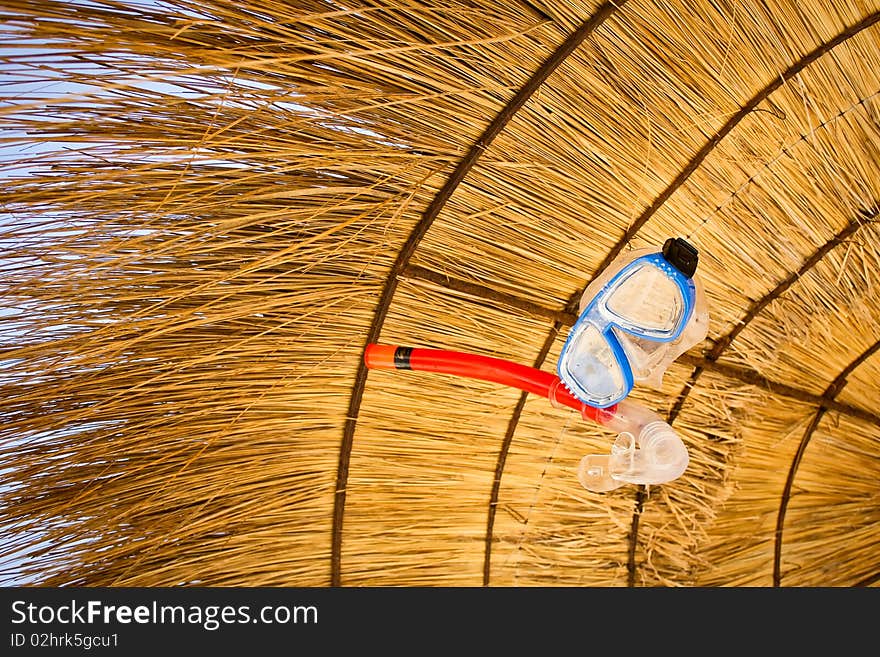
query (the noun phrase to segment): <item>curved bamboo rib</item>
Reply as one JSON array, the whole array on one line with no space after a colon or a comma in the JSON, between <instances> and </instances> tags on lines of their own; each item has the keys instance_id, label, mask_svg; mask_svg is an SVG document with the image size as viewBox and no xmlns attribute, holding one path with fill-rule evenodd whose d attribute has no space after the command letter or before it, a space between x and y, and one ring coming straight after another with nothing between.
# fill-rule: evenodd
<instances>
[{"instance_id":1,"label":"curved bamboo rib","mask_svg":"<svg viewBox=\"0 0 880 657\"><path fill-rule=\"evenodd\" d=\"M373 320L364 344L377 341L397 287L399 275L405 270L418 245L452 194L490 144L537 89L564 60L597 28L628 0L618 0L605 3L555 50L493 120L459 163L427 208L402 247L388 275L374 314ZM366 383L367 371L365 364L360 361L353 386L340 449L334 502L331 547L331 586L341 586L341 545L348 473L355 429Z\"/></svg>"},{"instance_id":2,"label":"curved bamboo rib","mask_svg":"<svg viewBox=\"0 0 880 657\"><path fill-rule=\"evenodd\" d=\"M809 53L791 66L776 79L765 87L747 103L711 138L672 182L639 217L610 252L597 271L601 272L620 252L635 234L689 177L722 139L746 116L783 84L830 50L874 24L880 19L880 12L874 12ZM801 270L788 278L763 299L751 308L744 319L731 331L726 340L720 341L707 356L707 360L714 362L736 336L763 308L787 289L801 274ZM802 267L804 271L815 266L827 252L857 230L863 224L855 219L847 227L818 250ZM634 586L636 566L634 562L638 537L638 526L637 517L641 511L642 504L638 504L634 514L628 554L629 586ZM668 415L667 421L672 424L680 412L689 393L705 369L697 367ZM580 296L570 298L567 309L576 309ZM640 485L637 499L642 500L645 493Z\"/></svg>"},{"instance_id":3,"label":"curved bamboo rib","mask_svg":"<svg viewBox=\"0 0 880 657\"><path fill-rule=\"evenodd\" d=\"M564 310L569 313L574 313L584 292L589 285L614 259L641 228L686 181L721 141L751 112L762 102L789 80L832 49L880 21L880 11L872 13L844 30L795 62L748 101L711 137L664 190L627 230L598 267L594 275L586 285L571 296ZM638 525L637 521L634 517L628 552L630 559L628 566L630 586L634 583L636 566L634 562ZM512 427L508 427L508 433L515 433L515 424L512 418ZM635 515L640 515L640 505L637 501ZM486 544L491 545L492 536L487 536ZM544 361L535 362L535 367L540 367ZM640 488L638 495L644 494Z\"/></svg>"},{"instance_id":4,"label":"curved bamboo rib","mask_svg":"<svg viewBox=\"0 0 880 657\"><path fill-rule=\"evenodd\" d=\"M744 316L727 335L717 340L711 350L706 356L706 361L715 362L722 356L740 333L771 303L782 295L800 278L819 263L828 253L854 235L860 228L876 218L880 209L875 208L868 210L863 210L845 227L812 254L797 271L792 273L762 298L753 304ZM667 422L672 423L678 415L688 396L705 369L704 367L697 367L682 390L667 418Z\"/></svg>"},{"instance_id":5,"label":"curved bamboo rib","mask_svg":"<svg viewBox=\"0 0 880 657\"><path fill-rule=\"evenodd\" d=\"M575 314L546 307L510 294L503 293L485 286L461 280L419 266L409 265L403 273L407 278L433 283L449 290L462 293L503 306L519 309L533 316L555 321L553 327L537 358L536 367L541 367L561 327L573 325L577 318ZM805 390L767 379L755 371L729 364L719 363L706 357L684 354L678 360L700 371L712 371L731 379L767 390L774 394L787 397L815 405L821 409L832 410L880 426L880 417L862 409L838 402L824 395L816 395ZM494 478L488 518L484 562L483 586L489 586L494 522L496 513L501 479L512 439L527 396L522 394L513 412L499 454ZM640 488L636 501L636 512L631 525L633 532L637 532L639 515L645 499L645 490ZM635 544L631 543L629 556L628 571L630 586L634 586L635 570L633 561ZM681 397L669 416L670 422L676 417L685 398ZM758 302L753 309L758 306L765 307L767 303ZM848 367L845 377L852 372Z\"/></svg>"},{"instance_id":6,"label":"curved bamboo rib","mask_svg":"<svg viewBox=\"0 0 880 657\"><path fill-rule=\"evenodd\" d=\"M512 441L527 398L529 393L524 393L520 396L509 421L499 452L494 475L487 519L487 527L485 541L483 577L483 586L488 587L491 573L491 553L494 530L494 524L500 492L500 485ZM546 358L562 325L559 321L555 321L554 326L536 358L536 367L540 367Z\"/></svg>"},{"instance_id":7,"label":"curved bamboo rib","mask_svg":"<svg viewBox=\"0 0 880 657\"><path fill-rule=\"evenodd\" d=\"M464 294L499 305L515 308L535 317L546 318L558 323L560 327L573 325L577 318L576 314L563 310L556 310L514 295L503 293L488 287L439 273L417 265L409 265L402 274L404 277L432 283L449 290Z\"/></svg>"},{"instance_id":8,"label":"curved bamboo rib","mask_svg":"<svg viewBox=\"0 0 880 657\"><path fill-rule=\"evenodd\" d=\"M727 364L710 361L702 357L684 354L678 358L681 363L697 368L702 368L742 382L747 384L754 385L771 393L817 406L823 405L829 409L880 426L880 416L860 408L832 400L789 385L766 378L754 370Z\"/></svg>"},{"instance_id":9,"label":"curved bamboo rib","mask_svg":"<svg viewBox=\"0 0 880 657\"><path fill-rule=\"evenodd\" d=\"M804 434L794 456L786 481L781 499L774 537L773 587L781 587L781 557L784 521L795 477L800 463L813 434L817 428L828 407L822 404L817 410L813 419ZM823 393L823 397L832 402L846 385L847 379L857 367L863 363L880 349L880 339L849 364L829 385Z\"/></svg>"},{"instance_id":10,"label":"curved bamboo rib","mask_svg":"<svg viewBox=\"0 0 880 657\"><path fill-rule=\"evenodd\" d=\"M706 357L686 352L678 358L678 362L693 368L700 368L717 373L729 379L756 386L773 394L804 402L816 406L825 405L829 409L880 426L880 416L863 409L839 402L826 399L822 396L787 384L769 379L754 370L740 366L708 360ZM404 273L407 278L435 283L449 290L459 292L504 306L520 309L535 317L547 319L559 323L550 331L553 339L561 328L573 325L577 318L573 313L545 307L514 295L503 293L481 285L458 279L417 266L408 266ZM537 366L544 364L542 359Z\"/></svg>"},{"instance_id":11,"label":"curved bamboo rib","mask_svg":"<svg viewBox=\"0 0 880 657\"><path fill-rule=\"evenodd\" d=\"M647 499L647 486L638 484L636 493L635 506L631 522L630 540L628 541L627 564L627 587L634 588L636 583L637 566L636 559L636 553L637 541L634 537L638 537L640 518L644 509L644 505Z\"/></svg>"},{"instance_id":12,"label":"curved bamboo rib","mask_svg":"<svg viewBox=\"0 0 880 657\"><path fill-rule=\"evenodd\" d=\"M704 145L692 158L676 177L652 203L649 207L645 209L614 246L597 269L597 275L607 267L642 227L687 180L719 143L752 111L785 83L832 49L880 21L880 11L869 14L857 23L847 28L797 61L762 89L737 111ZM572 312L577 309L579 300L589 283L585 287L570 298L566 309Z\"/></svg>"}]
</instances>

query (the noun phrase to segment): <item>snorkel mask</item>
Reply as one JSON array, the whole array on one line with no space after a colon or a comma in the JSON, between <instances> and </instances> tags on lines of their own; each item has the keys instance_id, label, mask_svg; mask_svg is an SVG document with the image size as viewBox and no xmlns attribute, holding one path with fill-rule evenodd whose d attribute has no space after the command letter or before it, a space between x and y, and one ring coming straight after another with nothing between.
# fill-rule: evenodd
<instances>
[{"instance_id":1,"label":"snorkel mask","mask_svg":"<svg viewBox=\"0 0 880 657\"><path fill-rule=\"evenodd\" d=\"M584 403L601 408L613 406L627 397L636 381L644 381L657 388L668 365L688 349L705 338L708 331L708 315L702 287L694 276L698 262L698 251L682 238L670 238L664 244L661 252L643 249L620 256L586 289L581 299L578 319L570 331L557 363L558 376L569 391Z\"/></svg>"}]
</instances>

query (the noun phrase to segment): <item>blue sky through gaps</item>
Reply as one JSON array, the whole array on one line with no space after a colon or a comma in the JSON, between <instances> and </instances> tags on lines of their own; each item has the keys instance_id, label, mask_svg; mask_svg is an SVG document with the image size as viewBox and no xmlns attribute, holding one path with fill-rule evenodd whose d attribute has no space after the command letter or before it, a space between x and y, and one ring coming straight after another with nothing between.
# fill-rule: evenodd
<instances>
[{"instance_id":1,"label":"blue sky through gaps","mask_svg":"<svg viewBox=\"0 0 880 657\"><path fill-rule=\"evenodd\" d=\"M0 180L23 179L52 172L52 162L82 161L86 157L97 156L122 164L177 163L183 162L235 168L249 167L246 162L236 161L234 153L213 153L200 143L156 146L151 152L129 152L126 141L68 141L60 128L52 132L52 123L64 114L56 107L66 103L74 114L87 112L91 106L110 102L133 91L148 102L149 94L186 98L198 103L236 105L253 110L255 97L261 103L271 103L272 109L304 117L333 130L371 135L387 146L403 148L362 125L358 120L297 104L297 89L250 79L231 70L187 68L187 62L156 57L143 57L145 75L117 68L113 51L90 56L90 62L70 55L77 48L61 41L40 43L26 37L24 26L16 37L14 25L7 23L5 38L0 41L0 106L5 120L0 121ZM15 224L15 240L28 239L28 246L35 247L54 230L87 230L92 223L105 222L113 217L85 217L56 210L30 215L0 206L0 269L8 281L17 269L46 264L39 258L39 248L32 249L33 255L11 257L13 248L25 246L11 242L9 229ZM29 583L18 571L30 552L45 548L51 550L40 558L52 561L52 550L64 550L64 546L47 546L41 532L0 524L0 546L24 546L0 559L0 585L19 585ZM0 344L15 343L29 309L26 302L11 299L0 281ZM93 0L69 0L72 20L76 20L76 6L119 10L121 5L136 11L170 12L171 4L154 0L124 0L108 4ZM43 440L84 431L84 425L63 427L51 433L13 438L13 445ZM42 332L39 339L49 341L83 328L60 323ZM0 469L0 490L14 490L16 473L9 467ZM19 120L41 121L45 134L29 135L21 130ZM174 13L204 20L211 17L174 7ZM14 362L0 360L0 380ZM147 225L142 231L128 228L128 235L146 234L153 230ZM41 115L41 108L50 104L57 108ZM45 254L54 258L74 258L66 254ZM23 230L25 222L34 224L30 234ZM101 82L118 85L109 91ZM196 88L189 82L195 77L200 78ZM126 52L125 58L130 65L132 56Z\"/></svg>"},{"instance_id":2,"label":"blue sky through gaps","mask_svg":"<svg viewBox=\"0 0 880 657\"><path fill-rule=\"evenodd\" d=\"M81 144L30 136L8 126L16 117L12 107L65 98L82 104L113 96L98 84L92 85L72 81L69 76L102 78L113 77L115 82L124 82L139 90L181 96L200 94L174 83L173 77L162 79L143 79L113 68L111 61L102 66L58 55L68 49L61 45L38 43L25 39L22 30L22 38L0 40L0 93L5 101L0 107L5 113L5 120L0 122L0 180L32 176L47 169L40 162L41 158L72 156L77 149L95 150L105 146L112 149L113 143L90 142ZM0 525L0 543L8 553L0 558L0 586L19 586L34 583L35 577L22 576L21 568L28 560L29 554L43 550L49 551L38 558L51 562L53 550L63 550L64 546L54 547L43 539L46 533L8 525ZM29 263L7 258L11 243L4 239L5 228L16 222L19 228L26 219L19 214L13 215L0 208L0 270L8 273L15 268L25 267ZM13 341L18 330L15 319L28 310L10 303L0 288L0 342ZM165 3L147 0L120 2L133 9L168 10ZM11 467L0 467L0 486L6 493L15 489L14 472ZM58 437L58 431L18 438L18 444L31 443ZM64 221L64 217L33 217L34 227L40 229L48 222ZM69 0L68 4L75 6L105 7L104 3L85 0ZM72 434L84 430L82 426L65 428L60 432ZM87 542L89 538L81 538L66 546ZM0 378L5 367L0 359ZM52 67L43 66L48 62L53 63ZM59 324L58 329L69 328Z\"/></svg>"}]
</instances>

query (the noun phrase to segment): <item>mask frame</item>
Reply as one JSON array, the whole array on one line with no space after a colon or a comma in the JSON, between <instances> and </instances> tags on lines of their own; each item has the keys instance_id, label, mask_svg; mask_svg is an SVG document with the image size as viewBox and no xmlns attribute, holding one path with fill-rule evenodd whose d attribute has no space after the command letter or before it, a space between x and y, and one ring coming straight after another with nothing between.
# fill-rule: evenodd
<instances>
[{"instance_id":1,"label":"mask frame","mask_svg":"<svg viewBox=\"0 0 880 657\"><path fill-rule=\"evenodd\" d=\"M579 317L570 331L557 362L557 374L568 390L583 402L599 408L607 408L623 400L633 388L636 380L648 380L657 386L669 364L682 353L705 337L708 330L708 315L702 287L695 278L698 251L683 239L669 238L661 251L643 249L619 256L586 290L581 300Z\"/></svg>"}]
</instances>

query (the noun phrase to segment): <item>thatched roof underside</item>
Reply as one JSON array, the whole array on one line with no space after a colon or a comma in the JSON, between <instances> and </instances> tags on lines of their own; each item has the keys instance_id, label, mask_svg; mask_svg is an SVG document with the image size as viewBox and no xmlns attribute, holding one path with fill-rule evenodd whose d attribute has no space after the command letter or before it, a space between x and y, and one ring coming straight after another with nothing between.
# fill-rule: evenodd
<instances>
[{"instance_id":1,"label":"thatched roof underside","mask_svg":"<svg viewBox=\"0 0 880 657\"><path fill-rule=\"evenodd\" d=\"M880 582L880 225L880 1L729 1L303 0L252 4L214 0L7 1L3 27L2 214L0 218L0 513L2 582L49 585L440 586L865 586ZM696 244L710 311L710 335L670 367L659 391L639 384L631 394L667 419L686 441L691 460L685 475L668 484L591 493L579 485L574 470L583 454L609 451L614 435L543 399L495 384L421 372L366 371L361 357L368 341L469 351L552 370L584 288L618 252L660 244L671 235Z\"/></svg>"}]
</instances>

